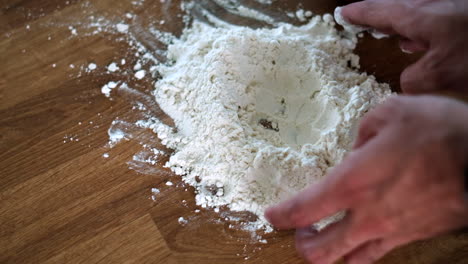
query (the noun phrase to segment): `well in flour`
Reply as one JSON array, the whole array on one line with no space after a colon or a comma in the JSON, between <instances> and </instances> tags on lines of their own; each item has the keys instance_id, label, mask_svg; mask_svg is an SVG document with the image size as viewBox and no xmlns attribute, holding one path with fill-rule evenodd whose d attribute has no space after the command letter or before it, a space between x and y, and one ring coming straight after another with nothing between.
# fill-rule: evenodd
<instances>
[{"instance_id":1,"label":"well in flour","mask_svg":"<svg viewBox=\"0 0 468 264\"><path fill-rule=\"evenodd\" d=\"M390 95L389 85L377 83L374 77L352 70L348 65L358 68L358 57L352 53L355 38L345 38L335 30L333 19L330 15L313 17L308 24L298 27L283 23L272 29L253 29L226 24L217 28L196 22L168 47L169 63L155 68L162 77L156 84L154 94L159 106L175 121L176 129L171 128L156 119L142 120L137 125L153 128L164 144L175 151L165 165L197 189L196 201L199 206L216 208L226 206L233 211L247 211L257 215L257 220L250 225L254 229L266 227L267 231L271 230L263 216L264 209L287 198L323 177L329 169L341 160L349 149L353 139L353 130L364 113Z\"/></svg>"}]
</instances>

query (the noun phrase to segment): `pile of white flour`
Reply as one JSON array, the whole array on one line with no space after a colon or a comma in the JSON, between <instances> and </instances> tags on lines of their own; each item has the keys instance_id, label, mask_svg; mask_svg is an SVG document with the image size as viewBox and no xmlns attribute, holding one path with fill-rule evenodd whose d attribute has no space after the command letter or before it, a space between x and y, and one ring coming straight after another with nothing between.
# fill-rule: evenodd
<instances>
[{"instance_id":1,"label":"pile of white flour","mask_svg":"<svg viewBox=\"0 0 468 264\"><path fill-rule=\"evenodd\" d=\"M355 43L350 39L343 37L335 30L332 15L316 16L306 25L298 27L283 23L272 29L253 29L231 25L225 25L217 28L197 22L183 32L183 36L168 47L168 64L158 66L157 71L163 78L156 83L154 95L161 108L174 120L176 128L169 127L157 120L141 121L139 125L153 128L164 144L173 149L174 153L166 165L187 183L195 187L197 191L196 202L203 207L216 207L226 206L235 211L250 211L259 217L254 224L256 228L269 227L263 215L265 208L292 196L308 185L316 182L325 175L328 169L339 163L350 148L357 123L366 111L384 100L390 93L389 85L377 83L374 77L351 69L358 67L358 57L352 53Z\"/></svg>"}]
</instances>

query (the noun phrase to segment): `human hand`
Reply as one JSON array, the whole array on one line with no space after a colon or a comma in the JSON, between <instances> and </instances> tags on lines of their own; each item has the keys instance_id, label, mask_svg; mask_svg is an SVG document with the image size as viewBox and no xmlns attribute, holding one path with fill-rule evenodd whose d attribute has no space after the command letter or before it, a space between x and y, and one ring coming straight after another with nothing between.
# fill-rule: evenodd
<instances>
[{"instance_id":1,"label":"human hand","mask_svg":"<svg viewBox=\"0 0 468 264\"><path fill-rule=\"evenodd\" d=\"M400 46L403 51L416 52L424 51L425 55L417 62L406 69L401 76L401 86L403 91L407 93L425 93L435 91L442 88L468 94L468 36L467 32L468 24L468 2L464 0L367 0L348 5L342 8L342 16L350 23L374 28L382 33L401 36Z\"/></svg>"},{"instance_id":2,"label":"human hand","mask_svg":"<svg viewBox=\"0 0 468 264\"><path fill-rule=\"evenodd\" d=\"M360 125L359 134L352 151L323 181L311 186L290 200L268 209L264 215L276 227L282 229L296 228L296 248L305 259L315 264L328 264L343 256L347 259L349 264L368 264L376 260L397 246L413 241L427 238L468 225L468 205L464 191L464 170L468 162L468 105L454 100L440 97L424 96L414 97L394 96L366 115ZM312 224L341 210L347 210L347 215L343 220L318 233L311 229Z\"/></svg>"}]
</instances>

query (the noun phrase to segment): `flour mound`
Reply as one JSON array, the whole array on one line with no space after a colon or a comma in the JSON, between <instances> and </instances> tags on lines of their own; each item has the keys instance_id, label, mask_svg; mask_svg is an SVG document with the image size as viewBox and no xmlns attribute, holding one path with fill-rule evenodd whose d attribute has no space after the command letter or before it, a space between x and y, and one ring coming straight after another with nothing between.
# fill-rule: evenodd
<instances>
[{"instance_id":1,"label":"flour mound","mask_svg":"<svg viewBox=\"0 0 468 264\"><path fill-rule=\"evenodd\" d=\"M272 29L254 29L227 25L217 28L197 22L183 32L183 36L168 47L169 64L159 66L157 70L162 77L155 85L154 95L159 105L175 121L176 129L171 128L154 119L151 125L164 144L175 150L166 166L197 190L196 202L203 207L214 207L227 206L233 211L248 211L258 216L255 227L270 229L263 215L265 208L288 198L322 178L330 168L342 160L352 143L354 130L358 121L370 108L384 100L390 93L389 85L377 83L374 77L358 72L349 67L357 68L359 58L352 53L355 42L342 36L335 30L332 16L314 17L308 24L298 27L287 24L282 24Z\"/></svg>"}]
</instances>

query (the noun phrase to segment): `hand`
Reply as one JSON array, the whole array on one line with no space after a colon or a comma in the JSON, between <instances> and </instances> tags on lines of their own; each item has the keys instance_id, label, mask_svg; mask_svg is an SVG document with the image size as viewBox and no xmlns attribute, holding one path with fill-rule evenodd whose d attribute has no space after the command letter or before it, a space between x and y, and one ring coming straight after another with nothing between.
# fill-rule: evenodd
<instances>
[{"instance_id":1,"label":"hand","mask_svg":"<svg viewBox=\"0 0 468 264\"><path fill-rule=\"evenodd\" d=\"M342 12L343 17L350 23L374 28L383 33L401 36L400 46L404 51L413 52L425 51L425 55L416 63L405 70L401 76L401 87L405 93L423 93L435 91L442 87L459 92L468 93L467 85L468 81L468 34L466 34L468 26L468 3L464 0L367 0L343 7Z\"/></svg>"},{"instance_id":2,"label":"hand","mask_svg":"<svg viewBox=\"0 0 468 264\"><path fill-rule=\"evenodd\" d=\"M464 170L468 162L468 106L455 100L429 96L410 97L404 96L394 96L366 115L360 125L359 133L352 152L322 181L309 187L294 198L267 210L265 216L276 227L282 229L296 228L296 248L305 259L316 264L328 264L343 256L351 263L368 264L376 260L397 246L413 241L427 238L468 225L468 206L464 191ZM347 215L343 220L318 233L310 229L312 224L341 210L347 210Z\"/></svg>"}]
</instances>

